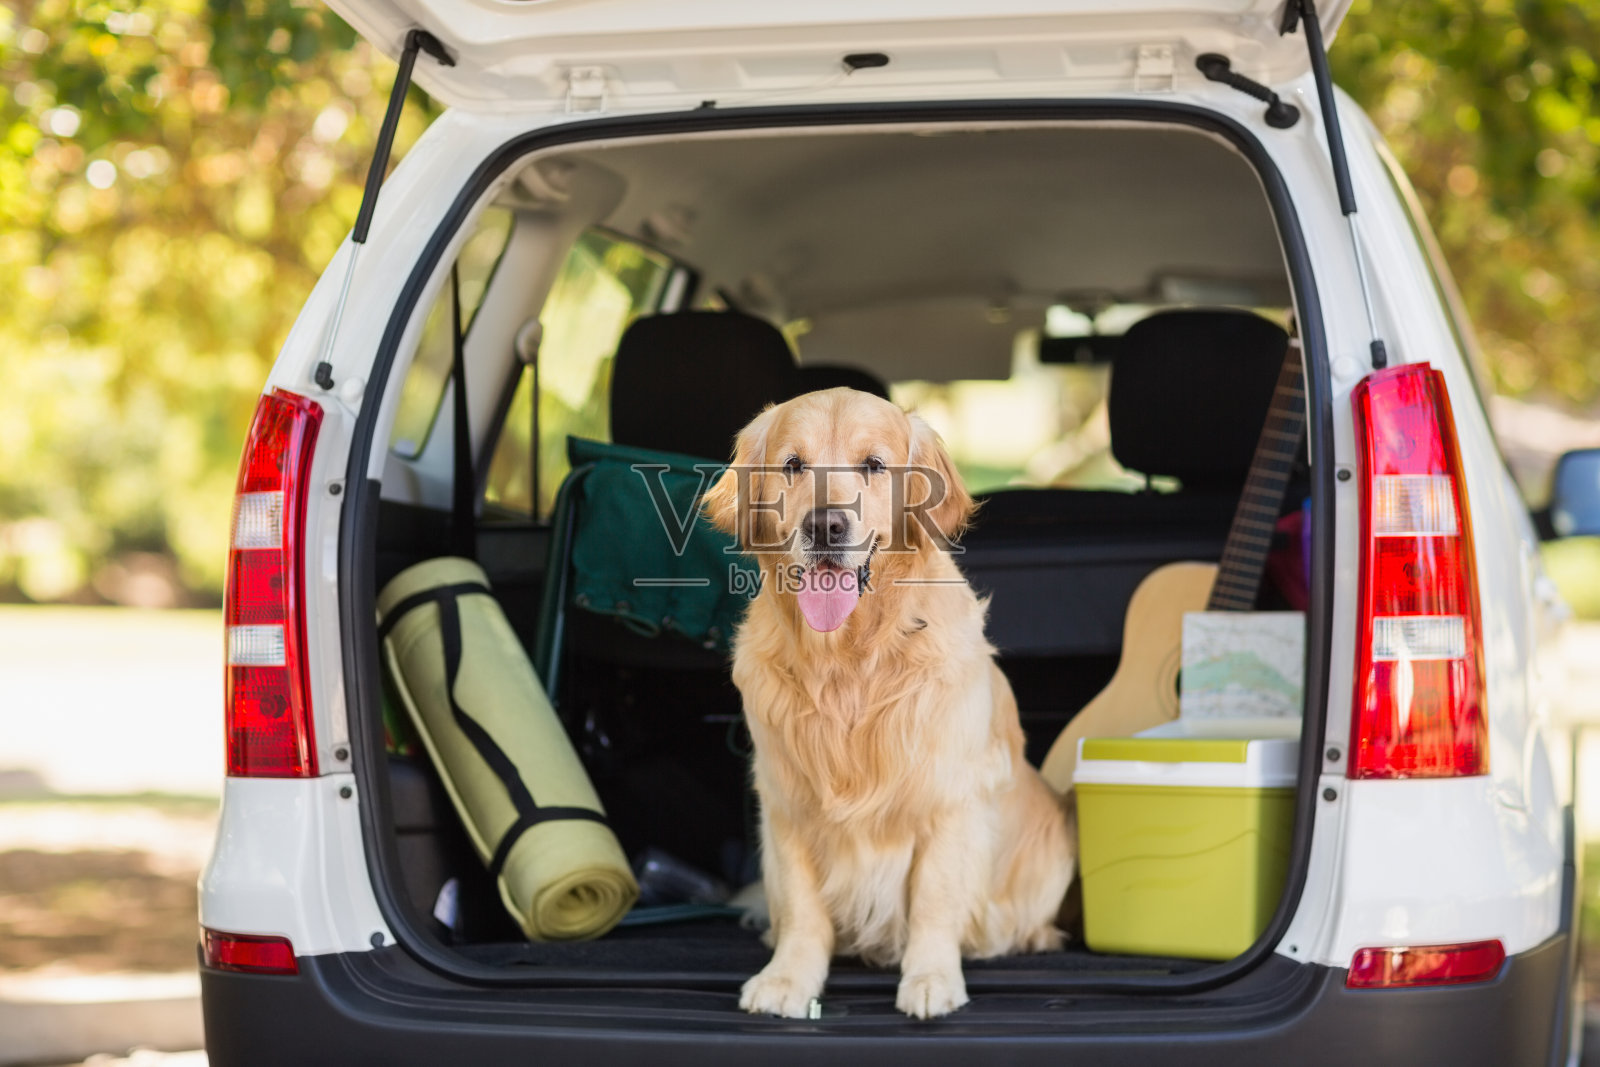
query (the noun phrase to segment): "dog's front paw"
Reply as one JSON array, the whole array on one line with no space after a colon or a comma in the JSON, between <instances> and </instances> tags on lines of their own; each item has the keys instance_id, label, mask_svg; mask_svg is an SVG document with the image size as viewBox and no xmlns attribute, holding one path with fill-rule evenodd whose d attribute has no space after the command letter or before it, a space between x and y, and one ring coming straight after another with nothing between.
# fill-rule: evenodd
<instances>
[{"instance_id":1,"label":"dog's front paw","mask_svg":"<svg viewBox=\"0 0 1600 1067\"><path fill-rule=\"evenodd\" d=\"M792 1018L807 1018L811 1001L821 994L822 983L804 981L784 972L775 972L770 966L746 982L742 988L739 1004L742 1009L753 1014L768 1014Z\"/></svg>"},{"instance_id":2,"label":"dog's front paw","mask_svg":"<svg viewBox=\"0 0 1600 1067\"><path fill-rule=\"evenodd\" d=\"M958 971L952 973L930 972L903 976L899 986L896 1005L899 1010L914 1017L926 1019L948 1014L966 1004L969 1000L962 974Z\"/></svg>"}]
</instances>

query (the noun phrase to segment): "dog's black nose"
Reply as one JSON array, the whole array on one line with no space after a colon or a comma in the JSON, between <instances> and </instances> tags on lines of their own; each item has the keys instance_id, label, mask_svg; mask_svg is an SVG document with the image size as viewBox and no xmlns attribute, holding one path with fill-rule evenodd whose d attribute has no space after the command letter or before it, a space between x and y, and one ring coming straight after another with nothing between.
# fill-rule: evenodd
<instances>
[{"instance_id":1,"label":"dog's black nose","mask_svg":"<svg viewBox=\"0 0 1600 1067\"><path fill-rule=\"evenodd\" d=\"M804 530L813 546L835 548L849 547L847 540L850 530L850 513L840 509L821 507L812 510L803 521Z\"/></svg>"}]
</instances>

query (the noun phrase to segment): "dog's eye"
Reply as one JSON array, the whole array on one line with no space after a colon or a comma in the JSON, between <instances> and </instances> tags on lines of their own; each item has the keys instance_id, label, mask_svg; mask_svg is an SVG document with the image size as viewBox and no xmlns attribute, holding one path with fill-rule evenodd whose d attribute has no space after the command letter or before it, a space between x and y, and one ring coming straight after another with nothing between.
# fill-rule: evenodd
<instances>
[{"instance_id":1,"label":"dog's eye","mask_svg":"<svg viewBox=\"0 0 1600 1067\"><path fill-rule=\"evenodd\" d=\"M883 472L886 468L882 460L876 456L868 456L862 465L868 474L874 474Z\"/></svg>"},{"instance_id":2,"label":"dog's eye","mask_svg":"<svg viewBox=\"0 0 1600 1067\"><path fill-rule=\"evenodd\" d=\"M792 476L804 470L804 464L798 456L791 455L785 462L784 466L787 474Z\"/></svg>"}]
</instances>

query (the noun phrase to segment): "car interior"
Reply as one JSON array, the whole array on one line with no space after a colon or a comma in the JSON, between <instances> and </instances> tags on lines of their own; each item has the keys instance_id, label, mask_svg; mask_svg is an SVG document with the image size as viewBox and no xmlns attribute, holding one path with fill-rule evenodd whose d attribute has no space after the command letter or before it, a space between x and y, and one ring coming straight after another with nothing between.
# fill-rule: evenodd
<instances>
[{"instance_id":1,"label":"car interior","mask_svg":"<svg viewBox=\"0 0 1600 1067\"><path fill-rule=\"evenodd\" d=\"M927 125L621 139L548 150L518 164L478 215L446 292L430 307L400 392L382 489L375 588L416 562L452 553L455 418L465 409L475 461L473 544L499 604L535 666L627 857L666 856L730 893L760 878L747 734L729 673L726 626L686 627L672 609L629 604L598 611L574 574L606 486L572 437L722 464L736 434L766 403L844 385L917 409L941 432L981 508L959 547L962 572L988 601L988 633L1016 695L1035 764L1072 717L1108 683L1118 663L1128 602L1142 578L1167 562L1220 558L1288 344L1293 301L1276 219L1253 167L1223 138L1178 124L1085 122L975 127ZM394 844L415 926L469 960L529 973L577 968L678 982L746 979L767 961L758 933L724 905L636 916L597 940L529 942L509 919L425 752L405 742L404 712L386 709ZM1194 959L1107 956L1071 941L1066 952L969 964L971 981L1022 970L1178 973L1206 965ZM1259 604L1305 608L1290 568L1269 568ZM460 297L466 404L454 403L452 294ZM1310 478L1302 450L1281 514L1300 514ZM708 577L721 595L741 596L725 564ZM842 962L834 983L872 972ZM1276 548L1300 555L1289 533Z\"/></svg>"}]
</instances>

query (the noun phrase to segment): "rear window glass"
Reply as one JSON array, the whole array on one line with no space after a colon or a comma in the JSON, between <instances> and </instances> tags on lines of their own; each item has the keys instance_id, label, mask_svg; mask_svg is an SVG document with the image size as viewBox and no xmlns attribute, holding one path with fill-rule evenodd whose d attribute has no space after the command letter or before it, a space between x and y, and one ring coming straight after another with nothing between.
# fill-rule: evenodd
<instances>
[{"instance_id":1,"label":"rear window glass","mask_svg":"<svg viewBox=\"0 0 1600 1067\"><path fill-rule=\"evenodd\" d=\"M890 383L891 398L902 407L919 412L941 435L970 492L982 492L1012 486L1064 486L1135 491L1144 487L1145 479L1122 468L1111 455L1106 399L1110 368L1104 364L1054 366L1019 358L1010 378L1001 381L979 380L940 382L909 381Z\"/></svg>"},{"instance_id":2,"label":"rear window glass","mask_svg":"<svg viewBox=\"0 0 1600 1067\"><path fill-rule=\"evenodd\" d=\"M939 432L970 491L982 492L1011 487L1054 487L1134 492L1147 490L1172 491L1180 488L1177 479L1158 475L1149 479L1120 465L1112 452L1107 402L1112 362L1058 363L1041 361L1039 333L1025 330L1017 335L1010 376L1004 380L904 381L890 383L891 398L905 409L917 411ZM1163 308L1153 305L1117 304L1092 319L1062 307L1050 308L1044 332L1049 337L1080 337L1094 334L1115 339L1140 319ZM1255 312L1282 325L1288 321L1285 308L1253 308Z\"/></svg>"}]
</instances>

